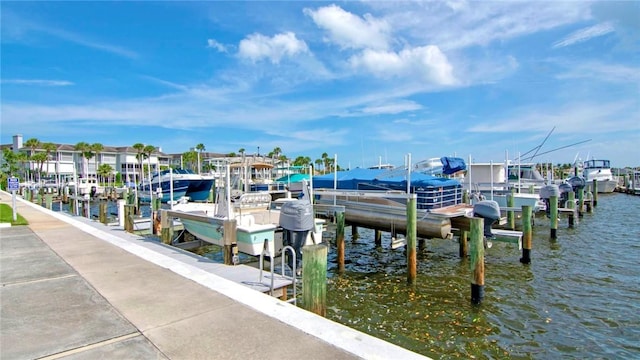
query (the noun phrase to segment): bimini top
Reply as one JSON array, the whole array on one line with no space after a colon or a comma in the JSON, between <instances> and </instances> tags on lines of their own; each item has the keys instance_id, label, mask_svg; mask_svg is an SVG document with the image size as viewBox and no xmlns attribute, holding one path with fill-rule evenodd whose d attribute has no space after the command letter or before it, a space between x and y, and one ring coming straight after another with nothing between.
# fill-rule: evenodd
<instances>
[{"instance_id":1,"label":"bimini top","mask_svg":"<svg viewBox=\"0 0 640 360\"><path fill-rule=\"evenodd\" d=\"M346 190L381 189L405 190L407 185L406 172L391 171L384 169L368 169L356 168L351 170L337 172L337 188ZM461 186L458 180L432 176L417 172L411 171L411 187L419 188ZM334 173L323 175L313 177L313 188L327 188L332 189L334 186Z\"/></svg>"}]
</instances>

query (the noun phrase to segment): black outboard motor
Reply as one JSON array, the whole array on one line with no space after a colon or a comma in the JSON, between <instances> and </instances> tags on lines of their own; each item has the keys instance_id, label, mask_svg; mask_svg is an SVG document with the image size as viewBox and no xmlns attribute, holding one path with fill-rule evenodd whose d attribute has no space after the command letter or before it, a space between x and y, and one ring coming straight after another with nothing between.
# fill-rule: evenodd
<instances>
[{"instance_id":1,"label":"black outboard motor","mask_svg":"<svg viewBox=\"0 0 640 360\"><path fill-rule=\"evenodd\" d=\"M90 195L93 199L96 196L97 192L97 187L95 186L91 186L90 193Z\"/></svg>"},{"instance_id":2,"label":"black outboard motor","mask_svg":"<svg viewBox=\"0 0 640 360\"><path fill-rule=\"evenodd\" d=\"M572 186L574 192L578 191L580 189L584 189L586 185L586 182L584 178L577 176L573 176L566 181L568 184Z\"/></svg>"},{"instance_id":3,"label":"black outboard motor","mask_svg":"<svg viewBox=\"0 0 640 360\"><path fill-rule=\"evenodd\" d=\"M491 228L494 223L500 219L500 208L497 202L492 200L483 200L474 204L473 207L474 216L480 217L484 219L484 236L487 238L494 238Z\"/></svg>"},{"instance_id":4,"label":"black outboard motor","mask_svg":"<svg viewBox=\"0 0 640 360\"><path fill-rule=\"evenodd\" d=\"M288 245L294 248L296 256L296 269L300 268L302 254L301 251L302 246L305 244L308 233L314 228L314 218L312 204L308 201L300 200L284 202L281 208L279 224L283 229L283 245L286 246ZM293 270L293 257L288 257L288 264Z\"/></svg>"},{"instance_id":5,"label":"black outboard motor","mask_svg":"<svg viewBox=\"0 0 640 360\"><path fill-rule=\"evenodd\" d=\"M546 212L547 216L550 216L550 203L549 198L550 200L551 196L555 196L559 198L560 192L559 187L556 185L550 184L552 185L546 185L541 188L539 193L540 197L544 202L546 207Z\"/></svg>"},{"instance_id":6,"label":"black outboard motor","mask_svg":"<svg viewBox=\"0 0 640 360\"><path fill-rule=\"evenodd\" d=\"M566 204L566 203L569 199L569 192L573 192L573 188L570 184L566 183L563 183L558 186L559 188L560 195L559 199L561 204Z\"/></svg>"}]
</instances>

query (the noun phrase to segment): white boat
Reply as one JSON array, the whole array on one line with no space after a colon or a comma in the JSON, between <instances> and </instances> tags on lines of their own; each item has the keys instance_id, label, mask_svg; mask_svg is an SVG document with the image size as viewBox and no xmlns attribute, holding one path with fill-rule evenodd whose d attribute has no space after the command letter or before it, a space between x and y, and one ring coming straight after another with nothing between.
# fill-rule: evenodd
<instances>
[{"instance_id":1,"label":"white boat","mask_svg":"<svg viewBox=\"0 0 640 360\"><path fill-rule=\"evenodd\" d=\"M609 160L599 160L591 159L593 160L588 160L583 163L583 178L585 179L586 185L585 190L589 191L593 191L593 180L596 180L598 193L612 193L615 189L618 183L618 178L612 174Z\"/></svg>"},{"instance_id":2,"label":"white boat","mask_svg":"<svg viewBox=\"0 0 640 360\"><path fill-rule=\"evenodd\" d=\"M224 246L224 222L231 218L236 219L236 241L239 251L248 255L257 256L263 253L265 242L270 255L277 255L282 252L283 245L282 234L280 225L281 219L281 210L271 200L271 194L267 192L252 192L243 194L233 202L229 200L231 196L226 196L217 203L182 203L174 205L173 211L190 214L180 220L187 231L199 239L215 245ZM314 218L313 230L308 233L305 245L322 242L322 235L325 223L323 219ZM309 202L305 200L290 199L286 201ZM278 202L282 204L283 198Z\"/></svg>"},{"instance_id":3,"label":"white boat","mask_svg":"<svg viewBox=\"0 0 640 360\"><path fill-rule=\"evenodd\" d=\"M73 181L69 181L65 184L68 187L71 194L84 195L88 195L95 196L104 193L104 188L100 186L95 178L78 178L78 184Z\"/></svg>"},{"instance_id":4,"label":"white boat","mask_svg":"<svg viewBox=\"0 0 640 360\"><path fill-rule=\"evenodd\" d=\"M161 202L166 203L172 200L177 201L186 195L189 183L188 181L177 177L174 177L172 172L168 171L164 171L162 172L153 174L150 181L146 180L139 184L137 189L140 200L147 203L156 198L161 196Z\"/></svg>"}]
</instances>

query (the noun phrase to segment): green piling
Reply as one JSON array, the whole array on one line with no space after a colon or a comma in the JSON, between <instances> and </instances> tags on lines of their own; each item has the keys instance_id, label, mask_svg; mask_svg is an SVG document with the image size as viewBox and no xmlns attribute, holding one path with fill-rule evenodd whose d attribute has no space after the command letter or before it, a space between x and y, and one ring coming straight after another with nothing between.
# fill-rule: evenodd
<instances>
[{"instance_id":1,"label":"green piling","mask_svg":"<svg viewBox=\"0 0 640 360\"><path fill-rule=\"evenodd\" d=\"M556 239L557 237L558 219L558 196L553 195L555 196L550 196L549 200L550 208L550 235L551 239Z\"/></svg>"},{"instance_id":2,"label":"green piling","mask_svg":"<svg viewBox=\"0 0 640 360\"><path fill-rule=\"evenodd\" d=\"M484 287L485 283L484 274L484 236L483 232L484 222L483 218L474 217L470 221L470 269L472 274L471 279L471 300L472 304L480 304L484 296Z\"/></svg>"},{"instance_id":3,"label":"green piling","mask_svg":"<svg viewBox=\"0 0 640 360\"><path fill-rule=\"evenodd\" d=\"M417 220L416 216L417 210L417 199L414 193L407 201L406 212L406 224L407 222L406 230L407 252L407 264L408 270L407 279L409 284L414 284L417 277L417 252L416 248L417 230L416 224Z\"/></svg>"},{"instance_id":4,"label":"green piling","mask_svg":"<svg viewBox=\"0 0 640 360\"><path fill-rule=\"evenodd\" d=\"M520 262L524 264L529 264L531 261L530 257L530 253L532 248L532 210L531 206L527 205L522 205L522 229L523 243L522 256Z\"/></svg>"},{"instance_id":5,"label":"green piling","mask_svg":"<svg viewBox=\"0 0 640 360\"><path fill-rule=\"evenodd\" d=\"M303 246L302 251L303 256L302 267L303 282L302 303L302 307L305 309L321 316L326 316L327 271L327 261L328 247L323 244Z\"/></svg>"}]
</instances>

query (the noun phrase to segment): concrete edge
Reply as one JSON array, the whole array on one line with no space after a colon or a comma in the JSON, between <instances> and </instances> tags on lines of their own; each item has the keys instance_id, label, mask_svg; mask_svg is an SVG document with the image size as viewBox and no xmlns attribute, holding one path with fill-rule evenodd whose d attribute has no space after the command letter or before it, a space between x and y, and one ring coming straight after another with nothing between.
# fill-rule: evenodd
<instances>
[{"instance_id":1,"label":"concrete edge","mask_svg":"<svg viewBox=\"0 0 640 360\"><path fill-rule=\"evenodd\" d=\"M126 240L75 219L69 215L51 210L17 197L20 202L69 224L93 236L97 237L145 260L172 271L184 277L222 294L259 312L285 323L310 335L318 338L343 350L365 359L429 359L429 358L396 345L325 318L265 294L250 289L218 276Z\"/></svg>"}]
</instances>

